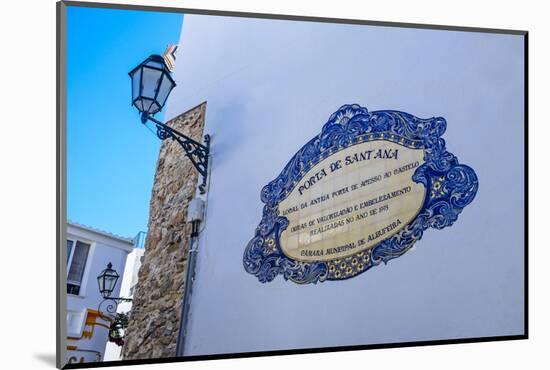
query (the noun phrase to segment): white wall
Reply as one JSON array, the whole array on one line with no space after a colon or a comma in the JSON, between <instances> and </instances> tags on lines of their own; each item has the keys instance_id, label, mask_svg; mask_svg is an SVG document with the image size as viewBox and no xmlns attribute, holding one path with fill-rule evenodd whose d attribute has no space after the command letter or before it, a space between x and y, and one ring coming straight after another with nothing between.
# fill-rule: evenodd
<instances>
[{"instance_id":1,"label":"white wall","mask_svg":"<svg viewBox=\"0 0 550 370\"><path fill-rule=\"evenodd\" d=\"M166 117L170 118L207 99L206 132L212 134L212 175L208 198L206 227L202 232L186 351L187 355L301 348L518 334L523 334L523 42L521 36L261 20L185 15L175 75L178 86L171 97ZM276 177L296 151L319 131L332 112L347 103L358 103L371 110L396 109L421 117L444 116L449 124L445 137L447 148L475 170L481 183L477 196L452 227L440 231L429 229L412 252L349 280L302 286L281 279L263 285L242 269L242 254L261 218L260 188Z\"/></svg>"},{"instance_id":2,"label":"white wall","mask_svg":"<svg viewBox=\"0 0 550 370\"><path fill-rule=\"evenodd\" d=\"M139 270L141 263L141 259L144 254L145 250L144 248L133 248L132 252L128 254L120 287L120 297L131 298L134 297L130 289L137 283ZM108 342L105 351L104 361L111 361L120 360L122 347L121 347L114 343ZM130 311L132 306L132 302L122 302L118 305L117 312L126 313Z\"/></svg>"},{"instance_id":3,"label":"white wall","mask_svg":"<svg viewBox=\"0 0 550 370\"><path fill-rule=\"evenodd\" d=\"M70 332L71 326L68 321L68 336L80 337L83 330L91 330L84 326L87 309L98 310L99 304L103 299L98 289L97 277L107 266L110 261L114 268L121 276L111 296L120 297L120 288L127 255L132 249L132 242L113 237L74 225L68 224L67 239L82 241L91 244L79 294L79 296L67 294L67 309L69 313L75 314L75 325L72 327L78 331ZM105 349L108 337L108 329L100 326L95 325L93 337L77 340L67 339L67 346L77 346L79 350L96 351L100 353L102 361L105 353ZM94 354L80 351L67 351L67 360L74 355L79 360L83 355L86 361L94 360ZM107 321L99 319L96 321L108 325ZM81 320L78 326L77 320ZM106 306L102 306L103 311Z\"/></svg>"}]
</instances>

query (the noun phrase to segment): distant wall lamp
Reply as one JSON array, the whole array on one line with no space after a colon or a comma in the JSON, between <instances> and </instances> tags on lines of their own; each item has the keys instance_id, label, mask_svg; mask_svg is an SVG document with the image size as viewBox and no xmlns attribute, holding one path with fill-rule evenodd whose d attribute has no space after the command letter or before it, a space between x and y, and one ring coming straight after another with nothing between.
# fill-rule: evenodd
<instances>
[{"instance_id":1,"label":"distant wall lamp","mask_svg":"<svg viewBox=\"0 0 550 370\"><path fill-rule=\"evenodd\" d=\"M108 301L114 302L106 307L105 311L112 315L116 314L116 312L119 302L130 302L133 300L129 298L117 297L113 297L111 296L116 286L116 284L119 278L119 275L116 270L114 270L111 262L109 262L106 269L105 269L97 276L99 290L101 294L104 299L100 303L98 307L98 311L103 317L101 308L104 303Z\"/></svg>"},{"instance_id":2,"label":"distant wall lamp","mask_svg":"<svg viewBox=\"0 0 550 370\"><path fill-rule=\"evenodd\" d=\"M128 73L132 81L132 105L136 107L141 114L141 123L146 124L148 120L156 124L157 132L157 136L162 140L170 138L178 142L184 150L186 155L190 160L202 177L202 183L198 186L201 194L205 193L208 170L209 147L210 139L209 135L205 135L204 145L183 134L171 128L153 117L153 115L161 111L169 95L176 84L172 78L170 72L163 59L160 55L152 55Z\"/></svg>"},{"instance_id":3,"label":"distant wall lamp","mask_svg":"<svg viewBox=\"0 0 550 370\"><path fill-rule=\"evenodd\" d=\"M107 321L111 322L109 329L108 336L109 341L114 342L120 346L124 343L123 338L118 331L126 327L120 321L117 312L118 306L120 302L132 302L132 298L112 297L112 294L120 277L118 273L113 267L110 261L105 269L97 276L99 290L104 299L99 304L97 309L99 316ZM102 307L107 302L113 302L105 306L105 312L111 315L103 315Z\"/></svg>"}]
</instances>

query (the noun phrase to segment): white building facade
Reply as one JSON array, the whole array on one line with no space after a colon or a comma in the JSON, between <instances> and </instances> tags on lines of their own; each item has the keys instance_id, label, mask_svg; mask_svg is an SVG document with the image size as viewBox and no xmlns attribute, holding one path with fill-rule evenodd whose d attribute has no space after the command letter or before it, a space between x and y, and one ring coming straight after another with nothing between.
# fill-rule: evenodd
<instances>
[{"instance_id":1,"label":"white building facade","mask_svg":"<svg viewBox=\"0 0 550 370\"><path fill-rule=\"evenodd\" d=\"M144 245L146 233L141 231L134 239L134 247L127 257L124 273L121 278L120 291L122 297L133 299L135 289L138 281L138 275L141 265L143 256L145 252ZM115 361L121 359L121 347L114 343L108 342L105 351L104 361ZM132 305L132 301L123 301L118 305L117 312L122 313L127 313L131 311Z\"/></svg>"},{"instance_id":2,"label":"white building facade","mask_svg":"<svg viewBox=\"0 0 550 370\"><path fill-rule=\"evenodd\" d=\"M211 134L211 157L205 221L199 236L198 256L185 340L185 355L204 355L497 336L524 333L523 250L523 130L524 38L514 35L197 15L185 15L174 76L177 83L167 105L166 121L207 100L204 134ZM427 231L413 252L347 280L298 285L279 276L264 284L243 269L243 254L262 216L263 204L260 197L263 187L278 176L295 153L318 133L332 114L345 104L359 104L370 111L397 110L421 117L443 116L448 122L444 137L449 149L478 173L480 187L475 199L451 228ZM506 150L506 163L494 162Z\"/></svg>"},{"instance_id":3,"label":"white building facade","mask_svg":"<svg viewBox=\"0 0 550 370\"><path fill-rule=\"evenodd\" d=\"M113 269L117 271L121 276L112 294L113 297L120 297L120 286L128 254L132 252L134 243L132 238L126 238L85 226L69 222L67 228L67 334L65 363L82 363L103 361L108 337L109 329L113 316L104 311L109 302L100 306L103 299L98 287L97 276L111 263Z\"/></svg>"}]
</instances>

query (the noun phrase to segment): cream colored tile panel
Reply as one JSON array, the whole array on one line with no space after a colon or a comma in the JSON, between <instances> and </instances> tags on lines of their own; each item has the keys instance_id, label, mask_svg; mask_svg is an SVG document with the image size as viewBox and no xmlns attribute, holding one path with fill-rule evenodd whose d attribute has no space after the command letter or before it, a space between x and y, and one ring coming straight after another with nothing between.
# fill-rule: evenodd
<instances>
[{"instance_id":1,"label":"cream colored tile panel","mask_svg":"<svg viewBox=\"0 0 550 370\"><path fill-rule=\"evenodd\" d=\"M325 261L348 256L372 247L396 233L414 219L422 206L426 193L424 185L413 182L412 177L414 172L423 162L424 149L413 149L385 140L377 140L351 146L323 160L310 169L287 197L279 205L279 214L288 218L289 224L281 236L280 244L284 253L294 259L304 261Z\"/></svg>"}]
</instances>

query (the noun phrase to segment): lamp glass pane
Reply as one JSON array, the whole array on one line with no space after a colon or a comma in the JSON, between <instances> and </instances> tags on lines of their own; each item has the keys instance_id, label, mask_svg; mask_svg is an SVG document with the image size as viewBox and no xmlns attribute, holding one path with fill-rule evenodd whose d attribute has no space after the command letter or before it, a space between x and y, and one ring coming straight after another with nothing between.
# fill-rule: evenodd
<instances>
[{"instance_id":1,"label":"lamp glass pane","mask_svg":"<svg viewBox=\"0 0 550 370\"><path fill-rule=\"evenodd\" d=\"M142 71L143 75L142 85L142 89L141 96L149 98L154 99L156 91L158 88L159 81L161 77L163 72L161 71L145 67L144 67Z\"/></svg>"},{"instance_id":2,"label":"lamp glass pane","mask_svg":"<svg viewBox=\"0 0 550 370\"><path fill-rule=\"evenodd\" d=\"M142 71L141 67L135 71L131 77L132 79L132 100L136 99L140 92L140 80Z\"/></svg>"},{"instance_id":3,"label":"lamp glass pane","mask_svg":"<svg viewBox=\"0 0 550 370\"><path fill-rule=\"evenodd\" d=\"M162 79L157 99L157 100L161 107L163 107L170 92L174 86L173 82L166 76Z\"/></svg>"},{"instance_id":4,"label":"lamp glass pane","mask_svg":"<svg viewBox=\"0 0 550 370\"><path fill-rule=\"evenodd\" d=\"M98 280L99 291L102 292L105 290L104 287L104 277L103 273L97 278Z\"/></svg>"},{"instance_id":5,"label":"lamp glass pane","mask_svg":"<svg viewBox=\"0 0 550 370\"><path fill-rule=\"evenodd\" d=\"M141 104L142 108L141 111L148 112L150 112L151 104L152 106L153 101L152 99L144 98L141 99Z\"/></svg>"},{"instance_id":6,"label":"lamp glass pane","mask_svg":"<svg viewBox=\"0 0 550 370\"><path fill-rule=\"evenodd\" d=\"M108 275L106 276L105 277L105 287L104 287L106 291L111 292L113 291L115 286L118 279L118 276Z\"/></svg>"},{"instance_id":7,"label":"lamp glass pane","mask_svg":"<svg viewBox=\"0 0 550 370\"><path fill-rule=\"evenodd\" d=\"M150 114L154 114L160 111L160 107L156 101L154 101L151 105L149 112Z\"/></svg>"},{"instance_id":8,"label":"lamp glass pane","mask_svg":"<svg viewBox=\"0 0 550 370\"><path fill-rule=\"evenodd\" d=\"M137 100L136 100L134 104L135 104L135 105L138 109L139 111L143 111L143 106L142 101L143 100L139 99Z\"/></svg>"}]
</instances>

